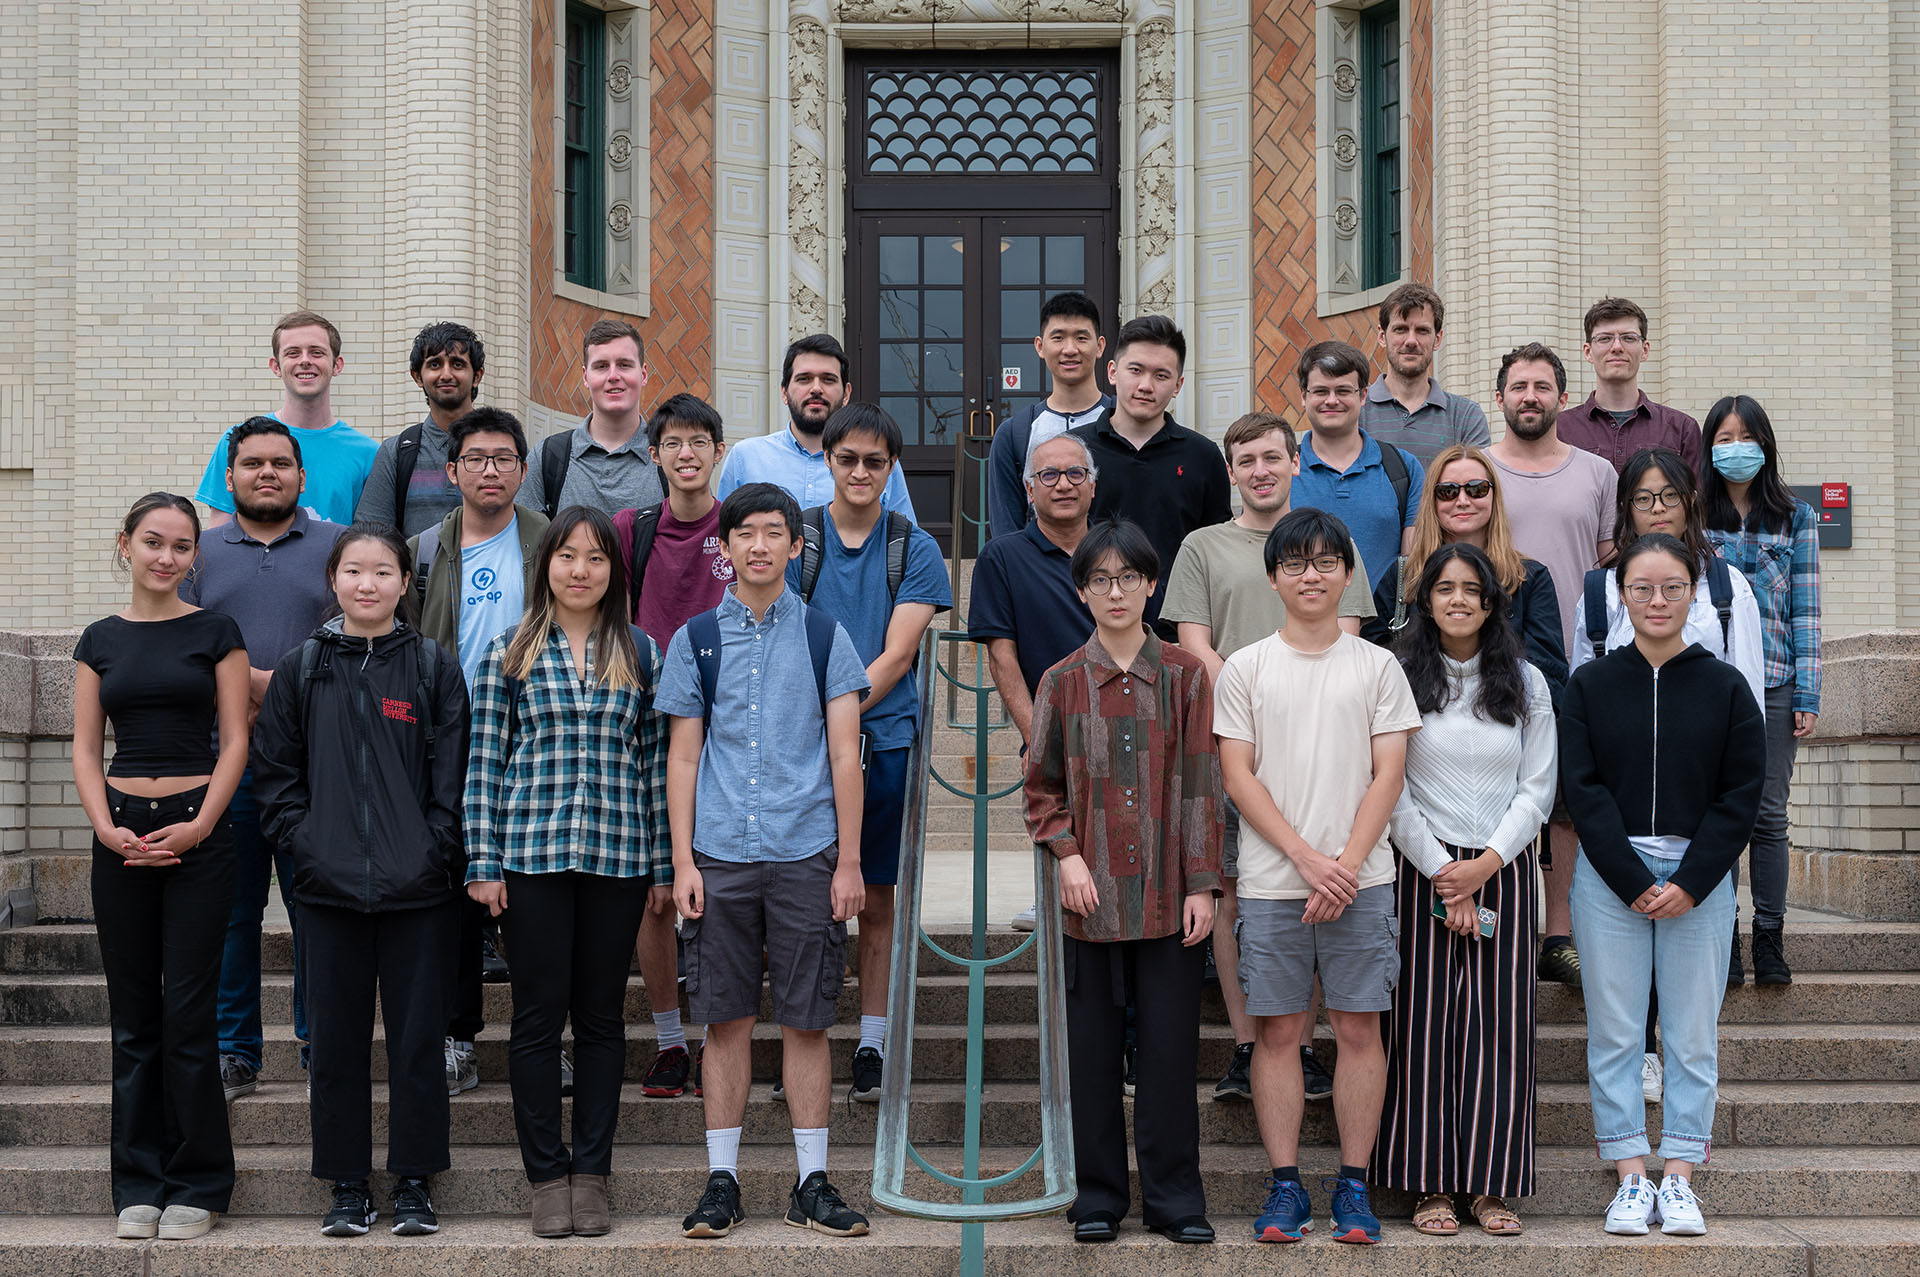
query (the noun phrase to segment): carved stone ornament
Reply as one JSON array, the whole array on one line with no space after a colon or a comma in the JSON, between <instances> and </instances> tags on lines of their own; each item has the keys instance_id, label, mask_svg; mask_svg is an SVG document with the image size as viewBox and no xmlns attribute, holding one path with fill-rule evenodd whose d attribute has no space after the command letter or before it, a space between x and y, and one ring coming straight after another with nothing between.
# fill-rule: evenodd
<instances>
[{"instance_id":1,"label":"carved stone ornament","mask_svg":"<svg viewBox=\"0 0 1920 1277\"><path fill-rule=\"evenodd\" d=\"M633 144L630 135L624 132L616 132L609 138L607 146L608 161L616 168L625 168L631 160Z\"/></svg>"},{"instance_id":2,"label":"carved stone ornament","mask_svg":"<svg viewBox=\"0 0 1920 1277\"><path fill-rule=\"evenodd\" d=\"M612 64L607 73L608 94L615 100L624 102L630 94L632 85L632 67L628 62L620 61Z\"/></svg>"},{"instance_id":3,"label":"carved stone ornament","mask_svg":"<svg viewBox=\"0 0 1920 1277\"><path fill-rule=\"evenodd\" d=\"M789 29L789 86L792 119L787 191L791 252L788 274L788 288L796 331L819 331L827 328L827 309L824 292L828 271L828 217L826 136L828 107L827 78L828 64L826 31L816 20L801 17Z\"/></svg>"},{"instance_id":4,"label":"carved stone ornament","mask_svg":"<svg viewBox=\"0 0 1920 1277\"><path fill-rule=\"evenodd\" d=\"M1343 168L1351 168L1358 158L1359 144L1351 132L1343 130L1336 135L1333 149L1335 158Z\"/></svg>"},{"instance_id":5,"label":"carved stone ornament","mask_svg":"<svg viewBox=\"0 0 1920 1277\"><path fill-rule=\"evenodd\" d=\"M615 237L625 237L631 228L633 216L632 207L622 200L613 204L609 207L607 215L607 224L610 231Z\"/></svg>"},{"instance_id":6,"label":"carved stone ornament","mask_svg":"<svg viewBox=\"0 0 1920 1277\"><path fill-rule=\"evenodd\" d=\"M1333 85L1336 93L1343 98L1350 99L1355 95L1358 85L1358 70L1351 61L1341 59L1335 63L1333 74Z\"/></svg>"},{"instance_id":7,"label":"carved stone ornament","mask_svg":"<svg viewBox=\"0 0 1920 1277\"><path fill-rule=\"evenodd\" d=\"M1358 209L1352 201L1343 200L1336 205L1333 218L1336 230L1342 237L1351 238L1356 231L1360 221Z\"/></svg>"},{"instance_id":8,"label":"carved stone ornament","mask_svg":"<svg viewBox=\"0 0 1920 1277\"><path fill-rule=\"evenodd\" d=\"M837 19L843 22L940 22L957 20L961 6L958 0L839 0L833 5Z\"/></svg>"}]
</instances>

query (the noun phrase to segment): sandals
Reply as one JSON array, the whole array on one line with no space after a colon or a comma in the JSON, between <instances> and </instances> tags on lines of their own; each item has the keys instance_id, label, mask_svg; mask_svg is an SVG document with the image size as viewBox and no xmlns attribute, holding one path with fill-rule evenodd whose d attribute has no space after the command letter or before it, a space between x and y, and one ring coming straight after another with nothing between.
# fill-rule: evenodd
<instances>
[{"instance_id":1,"label":"sandals","mask_svg":"<svg viewBox=\"0 0 1920 1277\"><path fill-rule=\"evenodd\" d=\"M1422 1199L1413 1211L1412 1224L1416 1231L1429 1236L1451 1236L1457 1234L1459 1223L1449 1194L1435 1193Z\"/></svg>"},{"instance_id":2,"label":"sandals","mask_svg":"<svg viewBox=\"0 0 1920 1277\"><path fill-rule=\"evenodd\" d=\"M1524 1230L1517 1215L1497 1196L1482 1194L1471 1198L1470 1211L1486 1233L1495 1236L1517 1236Z\"/></svg>"}]
</instances>

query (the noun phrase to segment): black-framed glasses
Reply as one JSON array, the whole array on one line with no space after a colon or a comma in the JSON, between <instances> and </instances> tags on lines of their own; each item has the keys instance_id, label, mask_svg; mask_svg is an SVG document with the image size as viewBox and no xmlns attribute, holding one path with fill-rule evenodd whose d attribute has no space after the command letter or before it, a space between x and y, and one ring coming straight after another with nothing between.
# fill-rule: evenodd
<instances>
[{"instance_id":1,"label":"black-framed glasses","mask_svg":"<svg viewBox=\"0 0 1920 1277\"><path fill-rule=\"evenodd\" d=\"M1434 489L1434 496L1441 501L1454 501L1464 491L1469 498L1477 500L1488 497L1492 491L1492 484L1490 480L1481 479L1464 483L1444 482L1437 484Z\"/></svg>"},{"instance_id":2,"label":"black-framed glasses","mask_svg":"<svg viewBox=\"0 0 1920 1277\"><path fill-rule=\"evenodd\" d=\"M1049 488L1055 487L1064 478L1070 486L1082 486L1091 475L1091 471L1085 466L1073 466L1065 468L1048 467L1036 471L1032 477L1042 485Z\"/></svg>"},{"instance_id":3,"label":"black-framed glasses","mask_svg":"<svg viewBox=\"0 0 1920 1277\"><path fill-rule=\"evenodd\" d=\"M457 459L464 470L470 474L481 474L490 466L500 473L505 473L517 468L524 463L519 456L512 454L499 455L481 454L461 454Z\"/></svg>"},{"instance_id":4,"label":"black-framed glasses","mask_svg":"<svg viewBox=\"0 0 1920 1277\"><path fill-rule=\"evenodd\" d=\"M1624 593L1629 600L1643 604L1651 601L1657 589L1662 598L1670 602L1677 602L1687 597L1693 587L1692 581L1671 580L1660 584L1657 588L1653 583L1638 582L1624 586Z\"/></svg>"},{"instance_id":5,"label":"black-framed glasses","mask_svg":"<svg viewBox=\"0 0 1920 1277\"><path fill-rule=\"evenodd\" d=\"M1682 505L1684 499L1679 491L1670 485L1656 492L1649 489L1639 489L1632 495L1632 505L1636 510L1645 511L1651 510L1657 504L1663 508L1675 508Z\"/></svg>"},{"instance_id":6,"label":"black-framed glasses","mask_svg":"<svg viewBox=\"0 0 1920 1277\"><path fill-rule=\"evenodd\" d=\"M1119 575L1095 574L1088 579L1087 589L1091 594L1100 595L1110 593L1112 586L1117 583L1124 593L1136 593L1148 579L1136 570L1124 570Z\"/></svg>"},{"instance_id":7,"label":"black-framed glasses","mask_svg":"<svg viewBox=\"0 0 1920 1277\"><path fill-rule=\"evenodd\" d=\"M1281 573L1288 576L1302 576L1310 564L1317 573L1328 575L1339 571L1344 565L1344 561L1340 555L1324 554L1310 558L1298 557L1282 558L1277 565Z\"/></svg>"}]
</instances>

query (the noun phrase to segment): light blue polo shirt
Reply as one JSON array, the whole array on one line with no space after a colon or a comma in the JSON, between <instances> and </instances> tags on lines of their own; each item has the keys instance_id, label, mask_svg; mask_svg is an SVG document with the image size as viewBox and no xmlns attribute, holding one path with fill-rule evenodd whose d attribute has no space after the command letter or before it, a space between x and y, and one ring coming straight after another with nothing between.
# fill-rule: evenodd
<instances>
[{"instance_id":1,"label":"light blue polo shirt","mask_svg":"<svg viewBox=\"0 0 1920 1277\"><path fill-rule=\"evenodd\" d=\"M1424 483L1424 468L1418 457L1408 453L1409 489L1403 518L1392 483L1382 465L1380 445L1362 430L1363 447L1358 458L1344 473L1316 458L1311 432L1300 440L1300 474L1291 482L1291 508L1319 508L1345 522L1368 568L1369 586L1375 589L1399 557L1402 529L1414 526Z\"/></svg>"},{"instance_id":2,"label":"light blue polo shirt","mask_svg":"<svg viewBox=\"0 0 1920 1277\"><path fill-rule=\"evenodd\" d=\"M330 426L317 430L289 426L289 431L300 447L306 485L299 502L323 520L350 526L380 444L338 418ZM225 483L229 429L218 439L195 494L197 500L216 511L232 514L234 510L232 495Z\"/></svg>"},{"instance_id":3,"label":"light blue polo shirt","mask_svg":"<svg viewBox=\"0 0 1920 1277\"><path fill-rule=\"evenodd\" d=\"M771 435L746 438L733 445L727 455L715 491L722 502L734 490L750 482L770 482L786 490L805 509L828 504L834 496L833 480L824 452L810 453L800 445L791 428L784 428ZM901 465L894 464L881 498L884 509L900 512L918 524Z\"/></svg>"}]
</instances>

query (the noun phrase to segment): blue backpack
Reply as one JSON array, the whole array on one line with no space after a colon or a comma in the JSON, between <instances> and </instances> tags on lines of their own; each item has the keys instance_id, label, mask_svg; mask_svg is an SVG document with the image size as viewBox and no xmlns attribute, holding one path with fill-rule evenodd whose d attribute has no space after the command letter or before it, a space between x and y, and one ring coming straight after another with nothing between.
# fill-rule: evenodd
<instances>
[{"instance_id":1,"label":"blue backpack","mask_svg":"<svg viewBox=\"0 0 1920 1277\"><path fill-rule=\"evenodd\" d=\"M717 607L695 616L686 623L686 633L694 655L704 703L703 726L709 729L720 675L720 633ZM833 618L823 611L802 604L801 608L808 649L823 718L826 712L828 666L837 626Z\"/></svg>"}]
</instances>

